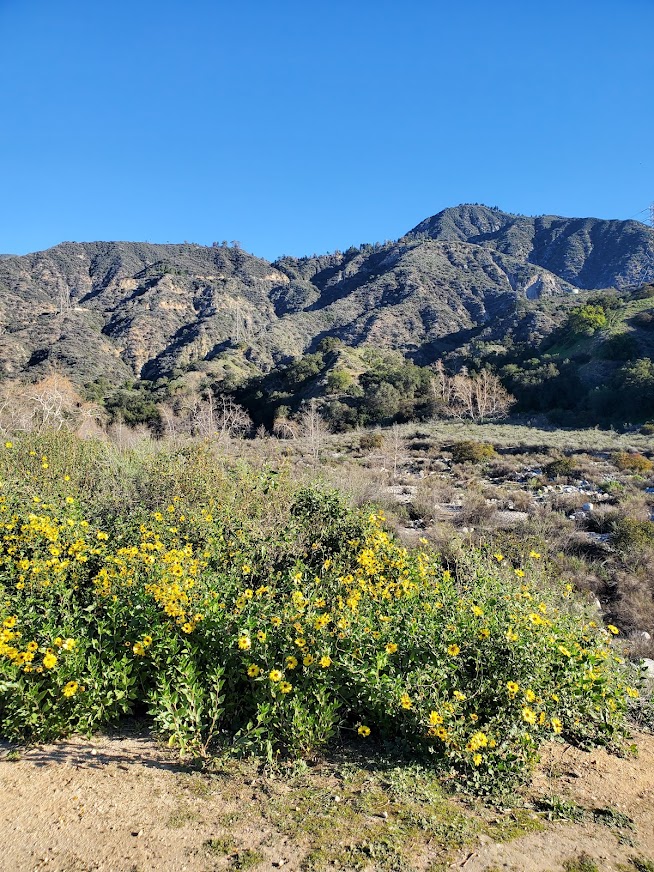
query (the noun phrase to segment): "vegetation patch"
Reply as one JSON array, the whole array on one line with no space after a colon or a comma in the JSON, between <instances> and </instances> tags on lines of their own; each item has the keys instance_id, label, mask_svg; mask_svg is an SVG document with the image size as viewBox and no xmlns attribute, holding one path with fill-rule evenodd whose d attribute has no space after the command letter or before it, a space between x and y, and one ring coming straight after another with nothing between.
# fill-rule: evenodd
<instances>
[{"instance_id":1,"label":"vegetation patch","mask_svg":"<svg viewBox=\"0 0 654 872\"><path fill-rule=\"evenodd\" d=\"M615 744L623 734L627 701L639 693L623 677L621 658L613 649L611 628L604 630L574 599L571 586L548 579L538 551L516 554L511 560L498 551L471 548L446 564L433 549L404 547L387 531L382 513L350 508L339 494L323 486L295 484L281 473L235 465L219 469L205 446L188 446L178 453L161 452L144 464L129 460L147 498L129 513L110 501L99 515L93 492L71 481L78 474L64 445L52 437L48 454L39 439L5 446L2 457L4 488L0 505L0 556L3 568L0 663L0 719L3 737L25 741L95 730L127 714L147 710L158 733L182 752L202 756L222 747L274 759L314 755L338 737L423 760L470 790L487 791L526 778L544 740L561 734L573 742ZM90 456L107 448L90 443L81 449Z\"/></svg>"}]
</instances>

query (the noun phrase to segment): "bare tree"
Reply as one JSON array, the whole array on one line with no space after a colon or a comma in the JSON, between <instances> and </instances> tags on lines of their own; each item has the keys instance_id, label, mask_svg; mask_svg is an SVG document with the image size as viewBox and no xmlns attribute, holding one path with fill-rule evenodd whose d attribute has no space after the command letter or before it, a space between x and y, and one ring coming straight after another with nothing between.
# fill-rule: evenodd
<instances>
[{"instance_id":1,"label":"bare tree","mask_svg":"<svg viewBox=\"0 0 654 872\"><path fill-rule=\"evenodd\" d=\"M312 398L301 415L299 421L301 434L308 444L314 463L318 462L320 456L320 452L325 439L329 432L327 425L318 410L318 405L316 399Z\"/></svg>"},{"instance_id":2,"label":"bare tree","mask_svg":"<svg viewBox=\"0 0 654 872\"><path fill-rule=\"evenodd\" d=\"M222 394L217 401L211 392L203 399L196 399L191 409L190 416L192 430L198 435L208 438L217 438L221 440L230 437L242 436L253 428L253 423L250 417L243 407L234 402L232 398Z\"/></svg>"},{"instance_id":3,"label":"bare tree","mask_svg":"<svg viewBox=\"0 0 654 872\"><path fill-rule=\"evenodd\" d=\"M273 425L273 434L280 439L285 439L294 440L298 438L300 431L299 425L285 416L281 416L276 418L275 419Z\"/></svg>"},{"instance_id":4,"label":"bare tree","mask_svg":"<svg viewBox=\"0 0 654 872\"><path fill-rule=\"evenodd\" d=\"M405 446L405 441L402 435L400 426L395 422L390 429L390 438L387 444L389 448L389 455L385 465L392 466L393 474L393 478L397 477L398 466Z\"/></svg>"},{"instance_id":5,"label":"bare tree","mask_svg":"<svg viewBox=\"0 0 654 872\"><path fill-rule=\"evenodd\" d=\"M485 369L475 375L469 375L465 368L453 378L453 398L450 404L450 408L454 416L480 422L505 415L516 400L506 391L498 377L489 370Z\"/></svg>"}]
</instances>

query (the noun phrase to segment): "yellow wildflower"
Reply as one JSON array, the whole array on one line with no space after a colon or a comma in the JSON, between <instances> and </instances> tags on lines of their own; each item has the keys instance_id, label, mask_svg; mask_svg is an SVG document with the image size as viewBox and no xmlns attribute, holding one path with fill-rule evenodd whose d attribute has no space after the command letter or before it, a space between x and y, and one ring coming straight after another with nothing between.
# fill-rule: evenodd
<instances>
[{"instance_id":1,"label":"yellow wildflower","mask_svg":"<svg viewBox=\"0 0 654 872\"><path fill-rule=\"evenodd\" d=\"M536 714L532 709L528 707L524 707L522 710L522 716L524 721L532 725L536 723L537 718Z\"/></svg>"},{"instance_id":2,"label":"yellow wildflower","mask_svg":"<svg viewBox=\"0 0 654 872\"><path fill-rule=\"evenodd\" d=\"M79 686L76 681L70 681L63 687L62 694L66 697L72 697L77 693Z\"/></svg>"}]
</instances>

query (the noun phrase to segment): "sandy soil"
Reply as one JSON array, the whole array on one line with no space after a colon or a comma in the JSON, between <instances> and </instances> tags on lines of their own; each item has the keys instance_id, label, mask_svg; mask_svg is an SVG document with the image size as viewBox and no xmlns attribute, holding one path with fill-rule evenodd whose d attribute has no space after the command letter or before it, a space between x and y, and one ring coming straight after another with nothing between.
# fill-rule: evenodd
<instances>
[{"instance_id":1,"label":"sandy soil","mask_svg":"<svg viewBox=\"0 0 654 872\"><path fill-rule=\"evenodd\" d=\"M0 812L0 869L12 872L32 870L134 872L260 868L300 869L312 846L306 838L294 839L275 828L261 810L266 796L261 775L202 773L184 765L146 736L129 735L69 740L19 751L4 746L0 747L0 784L3 800ZM635 869L629 857L654 858L654 736L637 736L638 757L616 757L599 750L587 753L560 744L548 749L527 798L537 804L539 799L557 796L590 810L611 807L623 824L614 828L609 822L548 821L545 831L535 832L498 844L487 836L477 837L469 847L440 855L435 844L418 868L462 868L469 872L496 869L535 872L562 870L565 862L585 851L602 870ZM625 827L621 813L634 821ZM380 868L373 859L364 868ZM293 790L278 783L277 790Z\"/></svg>"}]
</instances>

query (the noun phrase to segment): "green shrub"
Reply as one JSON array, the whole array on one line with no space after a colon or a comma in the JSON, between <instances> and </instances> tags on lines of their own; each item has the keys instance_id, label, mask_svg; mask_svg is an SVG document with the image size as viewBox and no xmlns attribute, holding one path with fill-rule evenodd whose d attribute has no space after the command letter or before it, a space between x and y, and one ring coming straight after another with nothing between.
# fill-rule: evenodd
<instances>
[{"instance_id":1,"label":"green shrub","mask_svg":"<svg viewBox=\"0 0 654 872\"><path fill-rule=\"evenodd\" d=\"M359 442L359 446L362 451L369 451L379 449L384 445L384 438L382 432L369 432L361 435Z\"/></svg>"},{"instance_id":2,"label":"green shrub","mask_svg":"<svg viewBox=\"0 0 654 872\"><path fill-rule=\"evenodd\" d=\"M473 441L462 441L454 444L451 449L452 458L455 463L463 463L467 462L474 463L482 463L494 457L496 453L493 444Z\"/></svg>"},{"instance_id":3,"label":"green shrub","mask_svg":"<svg viewBox=\"0 0 654 872\"><path fill-rule=\"evenodd\" d=\"M75 485L79 464L63 475L75 444L69 439L66 453L53 436L47 455L38 439L3 450L0 460L5 485L0 505L0 735L17 740L41 740L79 731L90 732L146 707L158 732L180 750L202 756L221 746L266 755L313 753L337 737L376 742L425 758L480 792L527 777L542 742L561 732L569 741L614 743L623 733L627 699L638 691L627 687L611 639L573 599L570 586L547 581L536 551L512 563L502 555L471 549L447 570L435 552L406 549L385 530L382 514L349 508L339 494L319 486L296 486L283 475L237 465L221 470L203 448L144 457L122 453L150 505L115 511L110 525L98 518L93 489ZM106 448L82 446L89 459Z\"/></svg>"},{"instance_id":4,"label":"green shrub","mask_svg":"<svg viewBox=\"0 0 654 872\"><path fill-rule=\"evenodd\" d=\"M611 527L612 539L614 546L625 552L632 551L638 552L648 547L654 545L654 522L650 521L641 521L631 518L621 518L612 522Z\"/></svg>"},{"instance_id":5,"label":"green shrub","mask_svg":"<svg viewBox=\"0 0 654 872\"><path fill-rule=\"evenodd\" d=\"M573 460L567 457L559 458L551 462L544 467L544 471L548 478L553 479L558 477L567 478L575 477L577 473L577 470Z\"/></svg>"}]
</instances>

